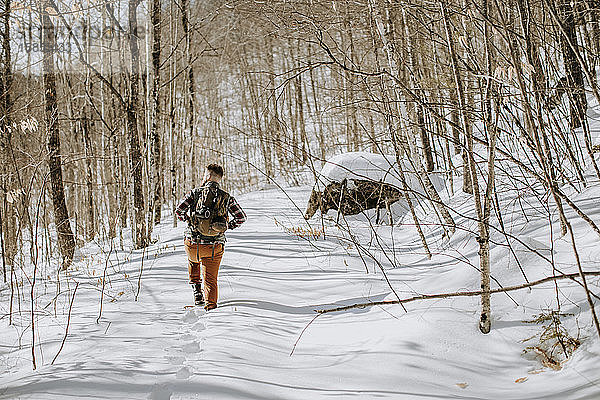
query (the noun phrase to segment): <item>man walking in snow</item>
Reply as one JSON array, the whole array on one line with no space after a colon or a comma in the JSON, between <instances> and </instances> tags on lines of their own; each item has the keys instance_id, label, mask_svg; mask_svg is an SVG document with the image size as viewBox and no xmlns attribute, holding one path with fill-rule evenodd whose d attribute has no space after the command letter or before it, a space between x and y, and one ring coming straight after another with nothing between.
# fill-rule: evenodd
<instances>
[{"instance_id":1,"label":"man walking in snow","mask_svg":"<svg viewBox=\"0 0 600 400\"><path fill-rule=\"evenodd\" d=\"M223 168L217 164L209 164L206 168L201 187L191 190L176 210L177 218L188 223L185 233L184 243L188 258L189 282L193 285L195 305L203 305L207 311L217 307L218 290L217 279L219 268L224 251L226 229L235 229L247 220L247 216L234 197L220 188L220 183L224 173ZM228 220L229 214L233 216L233 220ZM202 282L204 287L202 291Z\"/></svg>"}]
</instances>

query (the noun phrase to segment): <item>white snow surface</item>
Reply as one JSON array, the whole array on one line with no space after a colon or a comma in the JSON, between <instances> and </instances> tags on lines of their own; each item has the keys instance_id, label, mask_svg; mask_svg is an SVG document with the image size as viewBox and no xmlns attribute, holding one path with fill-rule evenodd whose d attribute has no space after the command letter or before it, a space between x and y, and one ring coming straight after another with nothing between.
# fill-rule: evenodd
<instances>
[{"instance_id":1,"label":"white snow surface","mask_svg":"<svg viewBox=\"0 0 600 400\"><path fill-rule=\"evenodd\" d=\"M327 160L324 165L317 178L321 184L326 185L330 182L340 182L344 179L349 179L348 186L352 185L351 179L380 181L388 183L402 189L403 187L400 175L399 166L394 155L384 155L361 151L356 152L348 152L337 155ZM420 194L424 194L423 190L423 186L419 178L414 165L407 161L403 161L401 167L402 171L404 172L408 187ZM432 182L438 191L443 191L445 186L445 181L442 175L437 173L430 173L429 175Z\"/></svg>"},{"instance_id":2,"label":"white snow surface","mask_svg":"<svg viewBox=\"0 0 600 400\"><path fill-rule=\"evenodd\" d=\"M339 182L345 178L352 179L371 179L377 181L382 181L394 184L401 185L396 173L397 165L395 156L391 155L383 155L366 152L348 152L334 156L326 161L319 175L326 181L332 181Z\"/></svg>"},{"instance_id":3,"label":"white snow surface","mask_svg":"<svg viewBox=\"0 0 600 400\"><path fill-rule=\"evenodd\" d=\"M182 241L183 225L173 229L168 218L154 230L157 242L145 250L113 252L107 265L108 246L86 245L67 279L63 274L56 315L52 301L56 291L56 280L39 272L36 300L36 371L31 367L31 336L28 294L21 300L22 318L15 317L15 326L8 326L8 291L5 285L0 293L0 399L349 399L600 399L600 343L594 331L583 289L570 281L559 281L563 312L574 314L563 321L573 336L579 334L583 344L559 372L542 367L539 361L522 355L526 339L540 332L540 325L523 323L554 304L555 295L553 283L510 293L492 295L493 326L488 336L478 331L479 297L468 297L418 301L406 304L406 311L399 305L359 308L315 317L315 309L395 298L376 263L362 252L362 259L330 220L325 219L326 238L310 242L290 233L288 228L306 226L301 213L311 191L309 186L282 191L270 189L237 197L250 218L242 227L228 233L228 241L219 276L219 307L207 313L198 308L183 309L192 302L192 292L187 282L187 263ZM432 227L425 231L434 255L431 261L425 256L413 226L375 226L384 244L378 245L365 231L363 245L383 267L395 291L402 299L420 294L479 289L477 249L472 219L457 219L461 229L449 240L442 240L439 228ZM552 249L546 217L506 220L513 234L524 240L514 248L530 280L553 274L550 266L540 258L532 256L524 250L532 246L547 256ZM598 239L584 221L569 212L585 269L600 270ZM492 275L504 286L524 282L520 271L506 246L492 246ZM576 272L569 240L558 237L559 225L554 223L554 256L563 272ZM599 222L599 189L589 189L572 197L582 209ZM68 337L55 363L50 365L63 339L68 305L76 282L80 283L73 306ZM103 311L98 323L101 275L106 264L108 276ZM467 215L473 201L466 195L456 195L451 203ZM139 297L134 301L142 261L143 272ZM589 284L598 294L598 278L589 278ZM492 237L501 243L501 234L493 233ZM388 248L387 258L379 247Z\"/></svg>"}]
</instances>

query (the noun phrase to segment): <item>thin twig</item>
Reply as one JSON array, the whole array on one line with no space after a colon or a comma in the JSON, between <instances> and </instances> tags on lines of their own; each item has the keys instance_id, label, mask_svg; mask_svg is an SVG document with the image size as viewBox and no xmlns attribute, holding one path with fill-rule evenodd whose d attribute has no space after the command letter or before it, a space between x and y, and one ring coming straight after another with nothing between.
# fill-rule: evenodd
<instances>
[{"instance_id":1,"label":"thin twig","mask_svg":"<svg viewBox=\"0 0 600 400\"><path fill-rule=\"evenodd\" d=\"M145 255L146 247L144 247L142 255L140 270L138 278L137 288L137 292L135 296L135 301L137 302L141 287L141 279L143 271L143 267Z\"/></svg>"},{"instance_id":2,"label":"thin twig","mask_svg":"<svg viewBox=\"0 0 600 400\"><path fill-rule=\"evenodd\" d=\"M294 345L290 354L290 356L292 356L294 352L297 345L304 333L307 329L322 313L318 313L304 328L300 334ZM314 311L318 312L320 311L316 310Z\"/></svg>"},{"instance_id":3,"label":"thin twig","mask_svg":"<svg viewBox=\"0 0 600 400\"><path fill-rule=\"evenodd\" d=\"M67 323L64 336L60 347L58 351L53 359L51 363L51 365L53 365L63 348L67 338L70 324L72 307L74 302L75 295L79 285L79 282L77 282L73 292L69 308L68 315Z\"/></svg>"},{"instance_id":4,"label":"thin twig","mask_svg":"<svg viewBox=\"0 0 600 400\"><path fill-rule=\"evenodd\" d=\"M104 297L106 274L109 262L110 257L113 250L113 241L111 238L110 243L110 249L105 262L105 266L103 271L102 284L100 303L99 313L96 322L98 324L102 315L103 305L103 301Z\"/></svg>"},{"instance_id":5,"label":"thin twig","mask_svg":"<svg viewBox=\"0 0 600 400\"><path fill-rule=\"evenodd\" d=\"M104 333L106 335L107 332L111 325L111 322L109 321L106 329Z\"/></svg>"}]
</instances>

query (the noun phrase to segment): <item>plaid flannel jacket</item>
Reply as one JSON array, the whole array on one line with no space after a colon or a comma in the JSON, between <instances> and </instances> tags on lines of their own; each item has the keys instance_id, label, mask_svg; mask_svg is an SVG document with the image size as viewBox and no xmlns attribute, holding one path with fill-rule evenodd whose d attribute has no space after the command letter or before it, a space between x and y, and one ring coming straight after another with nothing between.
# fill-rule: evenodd
<instances>
[{"instance_id":1,"label":"plaid flannel jacket","mask_svg":"<svg viewBox=\"0 0 600 400\"><path fill-rule=\"evenodd\" d=\"M228 211L234 218L228 222L228 229L234 229L238 227L247 220L247 216L234 197L230 195L229 200ZM200 235L198 232L192 232L188 223L188 226L185 231L185 239L189 240L194 244L204 244L225 243L226 239L224 233L215 237L208 237ZM189 218L188 211L192 205L194 200L194 190L191 190L177 208L176 213L177 216L181 221L188 222Z\"/></svg>"}]
</instances>

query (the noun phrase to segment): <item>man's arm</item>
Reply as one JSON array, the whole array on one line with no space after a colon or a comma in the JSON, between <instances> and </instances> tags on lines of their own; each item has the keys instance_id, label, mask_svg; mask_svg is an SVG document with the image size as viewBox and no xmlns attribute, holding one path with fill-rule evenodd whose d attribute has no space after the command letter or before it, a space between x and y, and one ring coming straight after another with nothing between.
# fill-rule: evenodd
<instances>
[{"instance_id":1,"label":"man's arm","mask_svg":"<svg viewBox=\"0 0 600 400\"><path fill-rule=\"evenodd\" d=\"M232 195L230 199L228 211L233 215L233 219L228 223L228 229L235 229L247 220L247 216L236 200Z\"/></svg>"},{"instance_id":2,"label":"man's arm","mask_svg":"<svg viewBox=\"0 0 600 400\"><path fill-rule=\"evenodd\" d=\"M194 200L193 191L190 191L186 197L180 204L177 208L176 210L176 214L178 218L182 221L187 221L189 217L188 218L187 212Z\"/></svg>"}]
</instances>

